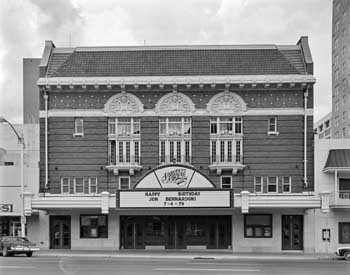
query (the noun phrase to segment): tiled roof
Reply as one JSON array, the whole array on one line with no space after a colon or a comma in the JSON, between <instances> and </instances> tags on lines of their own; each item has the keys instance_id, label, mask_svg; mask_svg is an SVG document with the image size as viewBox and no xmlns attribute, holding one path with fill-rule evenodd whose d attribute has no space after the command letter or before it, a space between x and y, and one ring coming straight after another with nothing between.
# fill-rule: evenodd
<instances>
[{"instance_id":1,"label":"tiled roof","mask_svg":"<svg viewBox=\"0 0 350 275\"><path fill-rule=\"evenodd\" d=\"M180 76L203 75L272 75L305 74L305 67L303 62L301 50L298 48L291 50L281 50L276 46L269 47L257 47L217 48L213 47L168 49L167 48L151 49L143 48L139 47L137 50L125 48L116 50L105 48L107 49L84 48L84 50L75 49L70 53L63 54L53 52L50 57L46 77L104 77L117 76L121 77L126 76Z\"/></svg>"},{"instance_id":2,"label":"tiled roof","mask_svg":"<svg viewBox=\"0 0 350 275\"><path fill-rule=\"evenodd\" d=\"M335 150L330 150L329 153L324 170L330 169L341 168L349 168L350 170L350 149L337 149Z\"/></svg>"}]
</instances>

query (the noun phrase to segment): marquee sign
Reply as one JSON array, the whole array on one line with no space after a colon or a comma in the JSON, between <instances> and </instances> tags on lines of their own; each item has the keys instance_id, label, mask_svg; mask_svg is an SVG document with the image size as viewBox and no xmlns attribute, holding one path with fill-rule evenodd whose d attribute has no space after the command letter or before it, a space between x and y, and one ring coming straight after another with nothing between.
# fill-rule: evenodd
<instances>
[{"instance_id":1,"label":"marquee sign","mask_svg":"<svg viewBox=\"0 0 350 275\"><path fill-rule=\"evenodd\" d=\"M120 191L120 208L179 208L220 207L230 207L230 191L226 190L209 191L189 190L184 191Z\"/></svg>"},{"instance_id":2,"label":"marquee sign","mask_svg":"<svg viewBox=\"0 0 350 275\"><path fill-rule=\"evenodd\" d=\"M156 169L147 175L136 185L135 189L153 189L164 188L162 189L170 188L174 189L175 188L214 188L213 184L203 175L192 168L187 166L175 165L169 165Z\"/></svg>"}]
</instances>

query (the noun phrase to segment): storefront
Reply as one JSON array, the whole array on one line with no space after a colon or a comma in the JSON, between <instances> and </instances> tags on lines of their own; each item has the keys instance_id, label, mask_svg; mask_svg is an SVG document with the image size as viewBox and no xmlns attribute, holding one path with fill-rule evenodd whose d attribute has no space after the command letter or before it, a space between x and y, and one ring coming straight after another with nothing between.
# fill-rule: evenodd
<instances>
[{"instance_id":1,"label":"storefront","mask_svg":"<svg viewBox=\"0 0 350 275\"><path fill-rule=\"evenodd\" d=\"M231 216L232 206L231 199L232 195L230 190L216 189L209 179L198 171L189 166L181 165L169 165L159 167L147 174L140 180L133 190L120 190L117 205L117 211L120 211L120 249L150 249L154 248L173 249L227 249L231 247L232 225Z\"/></svg>"},{"instance_id":2,"label":"storefront","mask_svg":"<svg viewBox=\"0 0 350 275\"><path fill-rule=\"evenodd\" d=\"M17 216L17 213L13 213L13 204L0 204L0 237L5 236L20 236L21 234L21 226L19 213Z\"/></svg>"}]
</instances>

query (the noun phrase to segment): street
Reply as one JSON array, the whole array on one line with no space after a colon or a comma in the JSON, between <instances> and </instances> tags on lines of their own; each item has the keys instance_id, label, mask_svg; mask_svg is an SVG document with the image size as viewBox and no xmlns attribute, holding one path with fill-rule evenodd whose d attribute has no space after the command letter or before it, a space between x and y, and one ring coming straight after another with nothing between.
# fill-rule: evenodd
<instances>
[{"instance_id":1,"label":"street","mask_svg":"<svg viewBox=\"0 0 350 275\"><path fill-rule=\"evenodd\" d=\"M290 275L295 274L322 274L326 275L343 274L350 274L350 262L342 260L305 260L301 261L291 260L226 260L204 259L185 259L125 258L117 258L101 257L97 258L71 257L47 257L35 255L31 258L23 256L5 257L0 257L0 274L13 275L24 274L28 275L53 274L85 275L94 274L154 274L169 274L173 275L180 274L247 274L267 274L271 275L276 274Z\"/></svg>"}]
</instances>

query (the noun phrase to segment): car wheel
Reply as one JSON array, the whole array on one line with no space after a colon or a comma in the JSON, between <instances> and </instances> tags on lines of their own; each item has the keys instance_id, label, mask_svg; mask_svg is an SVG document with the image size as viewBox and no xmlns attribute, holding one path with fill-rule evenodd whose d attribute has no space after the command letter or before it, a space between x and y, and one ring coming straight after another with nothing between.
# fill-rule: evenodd
<instances>
[{"instance_id":1,"label":"car wheel","mask_svg":"<svg viewBox=\"0 0 350 275\"><path fill-rule=\"evenodd\" d=\"M7 247L3 247L2 252L3 257L5 257L9 256L9 253Z\"/></svg>"},{"instance_id":2,"label":"car wheel","mask_svg":"<svg viewBox=\"0 0 350 275\"><path fill-rule=\"evenodd\" d=\"M33 253L34 252L29 252L25 254L28 256L26 257L31 257Z\"/></svg>"},{"instance_id":3,"label":"car wheel","mask_svg":"<svg viewBox=\"0 0 350 275\"><path fill-rule=\"evenodd\" d=\"M344 259L350 261L350 251L346 252L344 254Z\"/></svg>"}]
</instances>

